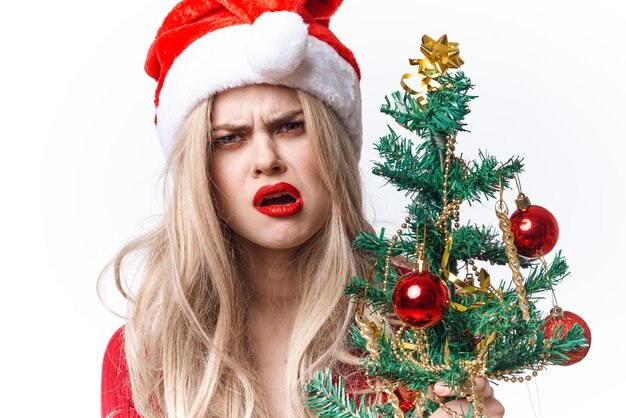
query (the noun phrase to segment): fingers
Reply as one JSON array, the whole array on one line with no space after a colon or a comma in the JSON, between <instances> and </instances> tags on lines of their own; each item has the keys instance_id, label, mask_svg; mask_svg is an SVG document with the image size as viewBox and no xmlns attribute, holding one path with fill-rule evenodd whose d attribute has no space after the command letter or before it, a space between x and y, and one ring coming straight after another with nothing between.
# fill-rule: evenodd
<instances>
[{"instance_id":1,"label":"fingers","mask_svg":"<svg viewBox=\"0 0 626 418\"><path fill-rule=\"evenodd\" d=\"M487 418L503 418L505 411L504 406L495 398L492 397L484 400L484 404L485 412Z\"/></svg>"},{"instance_id":2,"label":"fingers","mask_svg":"<svg viewBox=\"0 0 626 418\"><path fill-rule=\"evenodd\" d=\"M398 318L394 315L388 315L387 317L387 321L392 327L397 328L398 328L404 325L404 322Z\"/></svg>"},{"instance_id":3,"label":"fingers","mask_svg":"<svg viewBox=\"0 0 626 418\"><path fill-rule=\"evenodd\" d=\"M455 396L456 396L456 392L454 391L448 386L441 382L437 382L433 387L434 394L440 397Z\"/></svg>"},{"instance_id":4,"label":"fingers","mask_svg":"<svg viewBox=\"0 0 626 418\"><path fill-rule=\"evenodd\" d=\"M461 388L457 390L454 390L448 386L441 382L437 382L433 388L434 393L440 397L457 396L464 397L468 395L469 389L466 384ZM494 392L487 379L482 377L480 377L475 379L476 391L477 397L484 399L488 398L493 397Z\"/></svg>"},{"instance_id":5,"label":"fingers","mask_svg":"<svg viewBox=\"0 0 626 418\"><path fill-rule=\"evenodd\" d=\"M499 401L492 397L483 401L483 405L486 418L503 418L505 410L503 406ZM456 400L445 403L445 405L453 411L463 414L467 414L470 410L470 403L466 400ZM431 418L436 417L450 417L449 413L438 415L432 415Z\"/></svg>"},{"instance_id":6,"label":"fingers","mask_svg":"<svg viewBox=\"0 0 626 418\"><path fill-rule=\"evenodd\" d=\"M483 400L483 405L486 418L503 418L504 416L505 410L503 406L499 401L492 397L487 399ZM462 414L467 414L470 410L470 403L464 399L462 400L458 399L446 403L445 406L450 410ZM450 418L451 415L442 408L440 408L431 415L430 418Z\"/></svg>"},{"instance_id":7,"label":"fingers","mask_svg":"<svg viewBox=\"0 0 626 418\"><path fill-rule=\"evenodd\" d=\"M485 399L493 397L494 391L487 379L483 377L475 378L476 390L477 396L480 398Z\"/></svg>"},{"instance_id":8,"label":"fingers","mask_svg":"<svg viewBox=\"0 0 626 418\"><path fill-rule=\"evenodd\" d=\"M478 378L475 380L476 388L476 395L482 400L486 418L503 418L505 410L503 406L498 400L493 397L494 391L486 378ZM440 397L454 396L463 397L467 396L467 389L462 389L455 391L443 383L439 382L432 386L429 392ZM446 403L447 407L456 412L465 413L469 410L469 402L464 399L458 399ZM433 417L440 417L449 416L441 410L437 410L440 415L433 415Z\"/></svg>"}]
</instances>

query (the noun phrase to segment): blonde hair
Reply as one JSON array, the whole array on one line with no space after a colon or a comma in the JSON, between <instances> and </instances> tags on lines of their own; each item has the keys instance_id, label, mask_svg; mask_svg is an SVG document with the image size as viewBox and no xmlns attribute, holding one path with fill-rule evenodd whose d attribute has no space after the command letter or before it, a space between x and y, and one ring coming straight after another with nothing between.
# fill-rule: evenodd
<instances>
[{"instance_id":1,"label":"blonde hair","mask_svg":"<svg viewBox=\"0 0 626 418\"><path fill-rule=\"evenodd\" d=\"M124 331L126 355L135 408L142 417L270 417L251 360L249 342L245 330L249 316L248 281L235 256L239 251L232 243L228 227L218 217L210 178L211 148L208 142L212 97L200 103L187 118L164 169L165 214L154 228L125 245L112 261L117 288L129 301L128 321ZM294 267L301 296L289 344L287 366L289 417L309 417L303 406L301 387L315 370L336 365L346 356L348 329L353 316L353 306L342 293L347 277L364 274L366 259L351 249L351 242L360 231L370 228L363 215L361 185L358 167L358 155L335 113L317 99L304 92L296 90L303 109L306 129L312 144L316 168L331 197L331 212L328 220L318 233L303 245ZM122 274L130 254L144 253L142 281L135 295L123 283ZM100 274L100 282L107 269Z\"/></svg>"}]
</instances>

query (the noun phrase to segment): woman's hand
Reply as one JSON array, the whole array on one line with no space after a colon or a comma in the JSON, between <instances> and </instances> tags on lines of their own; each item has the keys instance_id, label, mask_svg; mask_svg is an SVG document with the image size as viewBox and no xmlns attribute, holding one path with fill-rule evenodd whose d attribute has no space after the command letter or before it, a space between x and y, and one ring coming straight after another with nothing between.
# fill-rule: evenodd
<instances>
[{"instance_id":1,"label":"woman's hand","mask_svg":"<svg viewBox=\"0 0 626 418\"><path fill-rule=\"evenodd\" d=\"M482 399L486 418L502 418L504 414L504 407L498 400L494 398L494 391L487 379L480 377L475 379L477 396ZM465 398L448 402L445 405L453 411L464 414L468 413L470 404ZM431 396L435 395L440 397L457 396L458 394L442 383L436 383L431 389ZM430 418L449 418L451 415L441 408L440 408L432 414Z\"/></svg>"}]
</instances>

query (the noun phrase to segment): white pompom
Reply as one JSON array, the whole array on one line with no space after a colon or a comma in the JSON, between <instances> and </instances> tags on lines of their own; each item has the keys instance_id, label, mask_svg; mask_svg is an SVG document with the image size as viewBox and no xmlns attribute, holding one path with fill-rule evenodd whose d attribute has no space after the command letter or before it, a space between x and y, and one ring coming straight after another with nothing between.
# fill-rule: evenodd
<instances>
[{"instance_id":1,"label":"white pompom","mask_svg":"<svg viewBox=\"0 0 626 418\"><path fill-rule=\"evenodd\" d=\"M263 76L274 79L279 79L292 73L300 64L305 56L308 40L308 33L307 26L299 15L292 12L280 11L278 12L267 12L258 17L252 25L246 45L246 54L248 62L252 70Z\"/></svg>"}]
</instances>

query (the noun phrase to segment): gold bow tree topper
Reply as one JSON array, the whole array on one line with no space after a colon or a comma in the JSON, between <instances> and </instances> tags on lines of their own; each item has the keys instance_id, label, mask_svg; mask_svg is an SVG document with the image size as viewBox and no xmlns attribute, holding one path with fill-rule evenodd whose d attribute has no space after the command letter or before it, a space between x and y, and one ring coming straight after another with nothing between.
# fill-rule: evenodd
<instances>
[{"instance_id":1,"label":"gold bow tree topper","mask_svg":"<svg viewBox=\"0 0 626 418\"><path fill-rule=\"evenodd\" d=\"M406 73L402 75L401 84L404 90L411 94L416 96L416 99L420 105L425 106L428 102L426 95L427 92L441 88L441 84L436 79L441 75L446 73L449 68L458 69L464 63L459 54L458 42L449 42L446 33L439 38L435 40L427 35L423 35L420 50L424 55L424 58L409 59L410 65L417 65L418 69L416 73ZM415 89L409 86L405 80L419 78L419 86Z\"/></svg>"}]
</instances>

